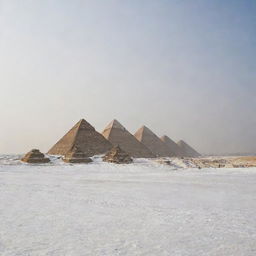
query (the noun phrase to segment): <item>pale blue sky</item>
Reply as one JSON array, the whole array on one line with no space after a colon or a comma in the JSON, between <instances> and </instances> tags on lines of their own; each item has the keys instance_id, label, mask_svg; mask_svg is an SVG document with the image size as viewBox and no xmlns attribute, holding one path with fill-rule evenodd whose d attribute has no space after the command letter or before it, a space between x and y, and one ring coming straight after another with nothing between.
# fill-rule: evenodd
<instances>
[{"instance_id":1,"label":"pale blue sky","mask_svg":"<svg viewBox=\"0 0 256 256\"><path fill-rule=\"evenodd\" d=\"M35 147L46 151L76 122L81 118L87 119L98 131L102 131L109 121L116 118L133 133L142 125L146 125L159 135L167 134L175 140L183 139L203 153L242 152L256 151L256 1L252 0L139 0L93 0L89 1L41 0L0 0L0 114L1 118L0 137L0 153L14 153L25 152Z\"/></svg>"}]
</instances>

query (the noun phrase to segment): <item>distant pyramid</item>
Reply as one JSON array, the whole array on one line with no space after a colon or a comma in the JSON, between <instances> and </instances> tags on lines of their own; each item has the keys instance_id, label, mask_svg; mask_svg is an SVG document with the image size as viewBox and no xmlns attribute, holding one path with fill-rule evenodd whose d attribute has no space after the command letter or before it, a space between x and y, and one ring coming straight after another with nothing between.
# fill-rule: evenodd
<instances>
[{"instance_id":1,"label":"distant pyramid","mask_svg":"<svg viewBox=\"0 0 256 256\"><path fill-rule=\"evenodd\" d=\"M188 157L199 157L200 155L199 153L186 143L182 140L180 140L177 144L180 148L183 156Z\"/></svg>"},{"instance_id":2,"label":"distant pyramid","mask_svg":"<svg viewBox=\"0 0 256 256\"><path fill-rule=\"evenodd\" d=\"M171 156L175 156L174 152L173 152L170 150L169 149L161 139L148 128L146 126L142 126L134 135L137 139L139 141L152 151L156 156L165 157Z\"/></svg>"},{"instance_id":3,"label":"distant pyramid","mask_svg":"<svg viewBox=\"0 0 256 256\"><path fill-rule=\"evenodd\" d=\"M123 150L117 145L118 146L114 146L103 158L103 161L108 162L110 162L120 164L128 164L133 162L132 158Z\"/></svg>"},{"instance_id":4,"label":"distant pyramid","mask_svg":"<svg viewBox=\"0 0 256 256\"><path fill-rule=\"evenodd\" d=\"M117 120L113 120L104 130L101 134L114 145L116 146L118 145L126 152L131 156L133 157L140 158L148 158L155 157L153 153L145 146L136 139L133 135L129 133L130 132L124 128Z\"/></svg>"},{"instance_id":5,"label":"distant pyramid","mask_svg":"<svg viewBox=\"0 0 256 256\"><path fill-rule=\"evenodd\" d=\"M73 147L77 147L88 157L99 154L105 153L112 148L112 144L108 141L99 133L87 122L82 118L74 127L49 150L48 154L59 155L66 155Z\"/></svg>"},{"instance_id":6,"label":"distant pyramid","mask_svg":"<svg viewBox=\"0 0 256 256\"><path fill-rule=\"evenodd\" d=\"M180 148L175 142L168 137L168 136L165 135L160 138L165 144L173 154L175 156L179 157L183 156Z\"/></svg>"}]
</instances>

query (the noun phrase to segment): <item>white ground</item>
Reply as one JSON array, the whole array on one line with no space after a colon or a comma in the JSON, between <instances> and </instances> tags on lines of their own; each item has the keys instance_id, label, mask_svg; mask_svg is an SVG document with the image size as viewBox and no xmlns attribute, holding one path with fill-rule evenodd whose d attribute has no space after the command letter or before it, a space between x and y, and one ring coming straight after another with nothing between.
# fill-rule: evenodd
<instances>
[{"instance_id":1,"label":"white ground","mask_svg":"<svg viewBox=\"0 0 256 256\"><path fill-rule=\"evenodd\" d=\"M19 163L15 160L0 158L0 256L34 256L49 255L53 256L102 255L112 256L119 255L149 255L160 256L164 255L227 256L256 256L256 169L175 169L171 167L147 162L124 166L120 166L97 162L86 165L69 165L58 162L44 166L31 166Z\"/></svg>"}]
</instances>

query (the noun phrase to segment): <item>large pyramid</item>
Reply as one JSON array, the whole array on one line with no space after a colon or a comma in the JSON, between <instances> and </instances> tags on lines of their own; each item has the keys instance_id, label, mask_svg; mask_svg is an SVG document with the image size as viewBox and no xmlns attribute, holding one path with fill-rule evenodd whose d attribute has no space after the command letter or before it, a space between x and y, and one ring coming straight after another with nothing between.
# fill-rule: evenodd
<instances>
[{"instance_id":1,"label":"large pyramid","mask_svg":"<svg viewBox=\"0 0 256 256\"><path fill-rule=\"evenodd\" d=\"M175 156L174 152L173 152L170 150L169 149L161 139L148 128L146 126L142 126L134 135L137 139L139 141L143 144L148 148L157 156L162 157Z\"/></svg>"},{"instance_id":2,"label":"large pyramid","mask_svg":"<svg viewBox=\"0 0 256 256\"><path fill-rule=\"evenodd\" d=\"M182 157L183 156L180 148L175 142L168 137L168 136L165 135L160 138L165 144L173 154L174 155L178 157Z\"/></svg>"},{"instance_id":3,"label":"large pyramid","mask_svg":"<svg viewBox=\"0 0 256 256\"><path fill-rule=\"evenodd\" d=\"M188 157L199 157L200 155L199 153L186 143L182 140L178 141L180 142L177 142L178 147L179 146L183 156Z\"/></svg>"},{"instance_id":4,"label":"large pyramid","mask_svg":"<svg viewBox=\"0 0 256 256\"><path fill-rule=\"evenodd\" d=\"M62 138L49 150L48 154L59 155L64 155L68 153L72 148L77 147L88 157L99 154L107 153L112 147L111 143L107 140L99 133L87 122L83 119L81 119L69 132L65 134L63 138Z\"/></svg>"},{"instance_id":5,"label":"large pyramid","mask_svg":"<svg viewBox=\"0 0 256 256\"><path fill-rule=\"evenodd\" d=\"M114 120L103 130L102 135L114 145L116 146L118 145L126 152L131 156L133 157L140 158L148 158L155 157L153 153L145 146L141 143L127 130L116 120Z\"/></svg>"}]
</instances>

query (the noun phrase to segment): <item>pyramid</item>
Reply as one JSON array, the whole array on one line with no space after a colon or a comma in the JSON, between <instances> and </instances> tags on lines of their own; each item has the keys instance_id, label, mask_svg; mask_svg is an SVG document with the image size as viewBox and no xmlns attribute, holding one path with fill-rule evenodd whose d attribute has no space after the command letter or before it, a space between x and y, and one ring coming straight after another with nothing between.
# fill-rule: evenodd
<instances>
[{"instance_id":1,"label":"pyramid","mask_svg":"<svg viewBox=\"0 0 256 256\"><path fill-rule=\"evenodd\" d=\"M127 130L116 120L114 120L103 130L102 135L107 139L114 145L118 145L126 152L131 156L133 157L140 158L150 158L155 157L149 149L141 143Z\"/></svg>"},{"instance_id":2,"label":"pyramid","mask_svg":"<svg viewBox=\"0 0 256 256\"><path fill-rule=\"evenodd\" d=\"M76 146L75 146L64 156L63 161L69 163L89 163L93 161L90 158L86 157L85 153L84 153Z\"/></svg>"},{"instance_id":3,"label":"pyramid","mask_svg":"<svg viewBox=\"0 0 256 256\"><path fill-rule=\"evenodd\" d=\"M186 143L182 140L178 141L180 142L177 142L178 147L179 146L183 156L188 157L199 157L200 155L199 153Z\"/></svg>"},{"instance_id":4,"label":"pyramid","mask_svg":"<svg viewBox=\"0 0 256 256\"><path fill-rule=\"evenodd\" d=\"M50 159L45 157L43 153L42 153L37 149L33 149L25 155L21 160L21 161L29 163L46 163L50 162Z\"/></svg>"},{"instance_id":5,"label":"pyramid","mask_svg":"<svg viewBox=\"0 0 256 256\"><path fill-rule=\"evenodd\" d=\"M105 153L112 148L111 143L107 140L99 133L87 122L83 119L81 119L69 132L65 134L63 138L62 138L50 149L48 153L54 155L64 155L68 153L73 147L77 147L84 153L87 158L94 155L101 154Z\"/></svg>"},{"instance_id":6,"label":"pyramid","mask_svg":"<svg viewBox=\"0 0 256 256\"><path fill-rule=\"evenodd\" d=\"M174 156L181 157L182 155L181 149L179 147L175 142L168 137L168 136L165 135L160 138L165 144L173 154Z\"/></svg>"},{"instance_id":7,"label":"pyramid","mask_svg":"<svg viewBox=\"0 0 256 256\"><path fill-rule=\"evenodd\" d=\"M117 145L118 146L115 146L104 156L103 161L108 162L110 162L120 164L128 164L133 162L132 158L124 151Z\"/></svg>"},{"instance_id":8,"label":"pyramid","mask_svg":"<svg viewBox=\"0 0 256 256\"><path fill-rule=\"evenodd\" d=\"M134 135L137 139L139 141L142 143L154 153L152 154L154 154L159 157L163 157L174 156L175 154L170 150L169 149L161 139L148 128L146 126L142 126Z\"/></svg>"}]
</instances>

